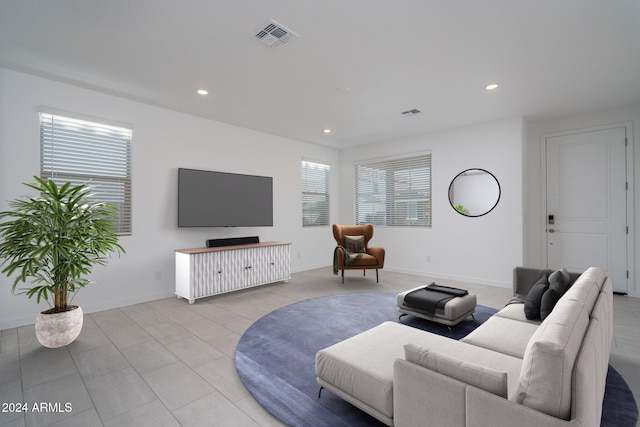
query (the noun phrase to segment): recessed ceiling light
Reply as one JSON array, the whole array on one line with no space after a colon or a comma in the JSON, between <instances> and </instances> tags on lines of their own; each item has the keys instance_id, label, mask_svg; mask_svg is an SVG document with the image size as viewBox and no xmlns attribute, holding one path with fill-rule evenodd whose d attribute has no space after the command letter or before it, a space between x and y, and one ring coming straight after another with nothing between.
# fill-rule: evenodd
<instances>
[{"instance_id":1,"label":"recessed ceiling light","mask_svg":"<svg viewBox=\"0 0 640 427\"><path fill-rule=\"evenodd\" d=\"M343 86L345 85L341 86L336 89L337 91L338 92L342 94L348 94L350 92L350 88L347 86Z\"/></svg>"},{"instance_id":2,"label":"recessed ceiling light","mask_svg":"<svg viewBox=\"0 0 640 427\"><path fill-rule=\"evenodd\" d=\"M332 133L330 132L333 130L326 128L328 129L324 129L323 132L326 134Z\"/></svg>"},{"instance_id":3,"label":"recessed ceiling light","mask_svg":"<svg viewBox=\"0 0 640 427\"><path fill-rule=\"evenodd\" d=\"M208 91L204 89L198 89L197 92L200 95L208 95Z\"/></svg>"},{"instance_id":4,"label":"recessed ceiling light","mask_svg":"<svg viewBox=\"0 0 640 427\"><path fill-rule=\"evenodd\" d=\"M488 90L494 90L498 88L498 84L494 83L493 83L485 86L485 89Z\"/></svg>"}]
</instances>

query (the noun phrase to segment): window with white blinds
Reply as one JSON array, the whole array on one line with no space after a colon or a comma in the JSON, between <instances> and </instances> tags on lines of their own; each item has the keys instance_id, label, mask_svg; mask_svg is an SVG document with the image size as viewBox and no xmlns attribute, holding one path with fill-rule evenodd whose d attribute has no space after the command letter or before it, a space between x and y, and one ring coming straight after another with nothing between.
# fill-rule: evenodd
<instances>
[{"instance_id":1,"label":"window with white blinds","mask_svg":"<svg viewBox=\"0 0 640 427\"><path fill-rule=\"evenodd\" d=\"M113 222L118 235L131 235L131 164L130 160L132 129L119 127L41 112L40 117L41 161L41 178L51 179L58 183L71 182L74 186L85 183L92 186L95 199L115 206L118 211L118 218Z\"/></svg>"},{"instance_id":2,"label":"window with white blinds","mask_svg":"<svg viewBox=\"0 0 640 427\"><path fill-rule=\"evenodd\" d=\"M310 161L302 160L302 214L303 226L322 226L329 225L329 183L330 165Z\"/></svg>"},{"instance_id":3,"label":"window with white blinds","mask_svg":"<svg viewBox=\"0 0 640 427\"><path fill-rule=\"evenodd\" d=\"M431 154L423 154L410 157L384 160L355 165L356 181L356 199L355 220L357 224L371 223L380 226L395 226L430 227L432 206L431 193Z\"/></svg>"}]
</instances>

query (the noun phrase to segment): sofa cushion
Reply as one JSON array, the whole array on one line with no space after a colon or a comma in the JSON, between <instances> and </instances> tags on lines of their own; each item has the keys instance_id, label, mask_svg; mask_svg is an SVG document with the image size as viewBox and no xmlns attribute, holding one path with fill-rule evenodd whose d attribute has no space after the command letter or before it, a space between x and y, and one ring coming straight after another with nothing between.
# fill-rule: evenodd
<instances>
[{"instance_id":1,"label":"sofa cushion","mask_svg":"<svg viewBox=\"0 0 640 427\"><path fill-rule=\"evenodd\" d=\"M378 259L371 255L366 253L362 253L359 258L354 264L346 268L357 268L361 266L374 266L378 265Z\"/></svg>"},{"instance_id":2,"label":"sofa cushion","mask_svg":"<svg viewBox=\"0 0 640 427\"><path fill-rule=\"evenodd\" d=\"M544 294L549 286L546 277L542 276L538 281L531 289L527 295L524 302L524 311L525 315L528 320L534 320L540 318L540 313L541 301Z\"/></svg>"},{"instance_id":3,"label":"sofa cushion","mask_svg":"<svg viewBox=\"0 0 640 427\"><path fill-rule=\"evenodd\" d=\"M499 371L483 366L442 354L433 349L426 349L418 347L412 344L407 344L405 347L405 360L418 364L434 371L484 390L502 397L507 398L507 373Z\"/></svg>"},{"instance_id":4,"label":"sofa cushion","mask_svg":"<svg viewBox=\"0 0 640 427\"><path fill-rule=\"evenodd\" d=\"M524 311L524 302L512 302L507 305L494 315L496 317L501 317L509 319L537 325L541 323L540 319L530 320L526 318Z\"/></svg>"},{"instance_id":5,"label":"sofa cushion","mask_svg":"<svg viewBox=\"0 0 640 427\"><path fill-rule=\"evenodd\" d=\"M516 401L524 405L558 418L569 419L570 413L572 381L572 372L589 320L588 311L581 302L565 298L562 298L548 317L541 324L531 337L524 354Z\"/></svg>"},{"instance_id":6,"label":"sofa cushion","mask_svg":"<svg viewBox=\"0 0 640 427\"><path fill-rule=\"evenodd\" d=\"M603 323L607 332L604 338L606 342L611 343L613 338L613 305L612 282L610 278L607 278L602 286L598 299L591 313L591 318L596 319ZM605 309L600 311L597 310L601 299L602 303L606 303ZM608 348L610 348L609 344Z\"/></svg>"},{"instance_id":7,"label":"sofa cushion","mask_svg":"<svg viewBox=\"0 0 640 427\"><path fill-rule=\"evenodd\" d=\"M492 316L479 327L462 339L461 341L501 353L507 355L522 359L530 339L538 328L538 323L517 321L503 317L497 316Z\"/></svg>"},{"instance_id":8,"label":"sofa cushion","mask_svg":"<svg viewBox=\"0 0 640 427\"><path fill-rule=\"evenodd\" d=\"M321 350L316 355L316 371L318 379L330 384L368 406L373 408L389 418L393 418L393 359L404 357L404 348L405 341L398 333L397 329L381 327L381 325ZM407 326L397 325L410 329L414 329Z\"/></svg>"},{"instance_id":9,"label":"sofa cushion","mask_svg":"<svg viewBox=\"0 0 640 427\"><path fill-rule=\"evenodd\" d=\"M587 306L590 313L606 278L604 271L601 268L591 267L583 273L580 276L569 289L566 293L564 297L570 299L582 302Z\"/></svg>"}]
</instances>

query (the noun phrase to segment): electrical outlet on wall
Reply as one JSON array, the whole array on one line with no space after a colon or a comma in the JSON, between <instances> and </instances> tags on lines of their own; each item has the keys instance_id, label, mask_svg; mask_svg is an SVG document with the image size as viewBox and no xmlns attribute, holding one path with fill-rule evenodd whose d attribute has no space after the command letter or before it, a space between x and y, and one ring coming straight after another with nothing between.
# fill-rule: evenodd
<instances>
[{"instance_id":1,"label":"electrical outlet on wall","mask_svg":"<svg viewBox=\"0 0 640 427\"><path fill-rule=\"evenodd\" d=\"M426 257L426 262L429 263L431 262L431 257L432 256L428 255Z\"/></svg>"},{"instance_id":2,"label":"electrical outlet on wall","mask_svg":"<svg viewBox=\"0 0 640 427\"><path fill-rule=\"evenodd\" d=\"M160 279L161 281L161 271L155 271L155 280L159 281Z\"/></svg>"}]
</instances>

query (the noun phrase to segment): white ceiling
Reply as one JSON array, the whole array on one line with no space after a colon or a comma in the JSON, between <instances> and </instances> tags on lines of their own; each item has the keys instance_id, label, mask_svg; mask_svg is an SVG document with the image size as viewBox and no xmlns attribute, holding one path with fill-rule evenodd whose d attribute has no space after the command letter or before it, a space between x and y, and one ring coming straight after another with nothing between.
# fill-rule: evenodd
<instances>
[{"instance_id":1,"label":"white ceiling","mask_svg":"<svg viewBox=\"0 0 640 427\"><path fill-rule=\"evenodd\" d=\"M534 120L640 103L640 0L166 0L1 0L0 5L0 65L143 102L289 138L341 148L389 140L474 123L519 116ZM300 36L282 47L273 49L253 39L254 32L271 18ZM402 116L401 111L417 108L423 113L412 117ZM496 81L501 86L490 93L483 86ZM205 98L194 92L199 88L209 89ZM332 134L323 134L325 128L332 128ZM348 93L337 90L346 85Z\"/></svg>"}]
</instances>

